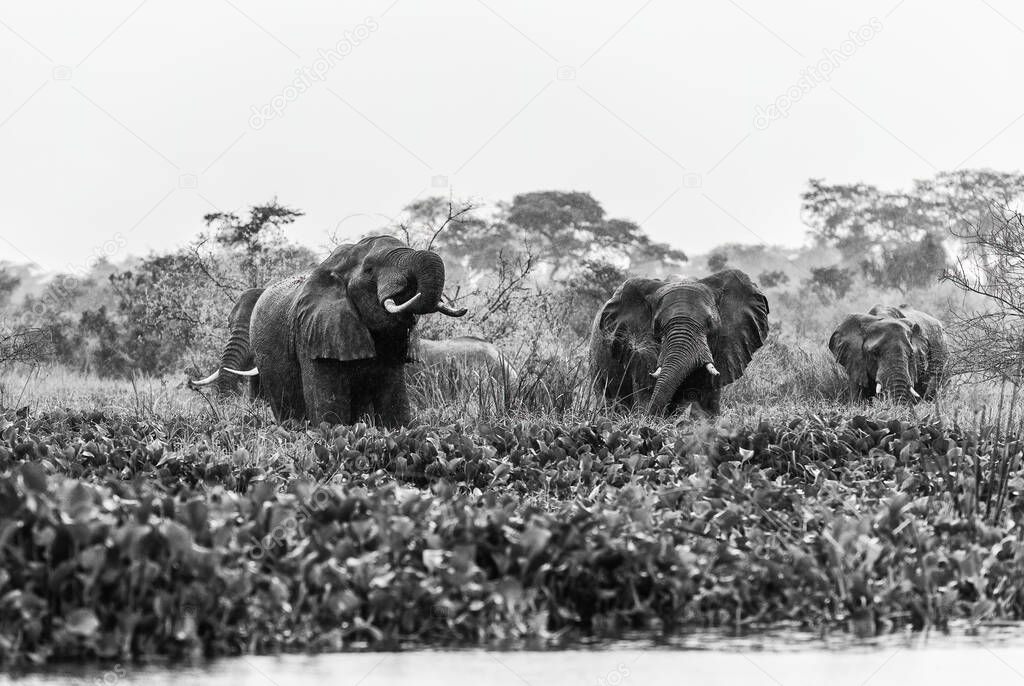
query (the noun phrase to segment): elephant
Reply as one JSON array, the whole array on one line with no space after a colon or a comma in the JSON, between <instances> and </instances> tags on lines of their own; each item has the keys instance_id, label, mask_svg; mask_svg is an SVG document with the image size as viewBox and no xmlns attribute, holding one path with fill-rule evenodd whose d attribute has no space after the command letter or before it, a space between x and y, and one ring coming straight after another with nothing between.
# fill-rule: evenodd
<instances>
[{"instance_id":1,"label":"elephant","mask_svg":"<svg viewBox=\"0 0 1024 686\"><path fill-rule=\"evenodd\" d=\"M219 368L208 377L198 380L188 379L188 387L195 389L214 384L218 393L225 394L237 393L241 390L240 385L240 371L252 368L255 364L254 357L249 344L249 326L252 311L258 299L263 292L264 288L252 288L243 292L236 303L229 317L230 336L222 353ZM248 376L248 392L253 397L259 396L259 376Z\"/></svg>"},{"instance_id":2,"label":"elephant","mask_svg":"<svg viewBox=\"0 0 1024 686\"><path fill-rule=\"evenodd\" d=\"M249 341L255 366L235 373L259 378L260 395L269 402L277 421L307 420L313 423L350 424L368 415L387 428L408 424L411 418L403 366L409 361L410 335L419 315L438 313L460 318L467 310L448 306L441 301L445 280L445 263L435 251L413 249L393 236L376 236L338 246L317 268L271 283L257 298L249 318ZM231 330L238 331L244 326L244 313L240 310ZM229 339L226 356L234 343Z\"/></svg>"},{"instance_id":3,"label":"elephant","mask_svg":"<svg viewBox=\"0 0 1024 686\"><path fill-rule=\"evenodd\" d=\"M866 314L850 314L839 324L829 341L829 350L848 375L850 400L854 401L886 394L898 402L905 403L934 398L943 382L944 370L948 353L943 326L935 317L904 305L897 307L876 305Z\"/></svg>"},{"instance_id":4,"label":"elephant","mask_svg":"<svg viewBox=\"0 0 1024 686\"><path fill-rule=\"evenodd\" d=\"M767 335L769 307L765 296L743 271L728 268L701 279L677 278L666 280L637 277L627 279L597 313L592 326L590 346L590 375L596 391L612 403L647 408L654 414L667 414L693 403L709 415L719 413L721 388L741 377L756 350L762 346Z\"/></svg>"},{"instance_id":5,"label":"elephant","mask_svg":"<svg viewBox=\"0 0 1024 686\"><path fill-rule=\"evenodd\" d=\"M470 336L461 336L442 340L419 339L414 346L414 357L419 368L427 368L438 367L449 368L457 365L467 371L482 371L495 381L515 384L518 379L518 374L505 355L493 344L481 338Z\"/></svg>"}]
</instances>

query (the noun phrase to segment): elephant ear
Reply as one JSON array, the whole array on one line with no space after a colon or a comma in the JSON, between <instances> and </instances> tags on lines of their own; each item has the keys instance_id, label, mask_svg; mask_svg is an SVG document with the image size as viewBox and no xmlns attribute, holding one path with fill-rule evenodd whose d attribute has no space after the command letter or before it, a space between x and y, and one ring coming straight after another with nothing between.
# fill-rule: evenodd
<instances>
[{"instance_id":1,"label":"elephant ear","mask_svg":"<svg viewBox=\"0 0 1024 686\"><path fill-rule=\"evenodd\" d=\"M846 369L851 380L856 381L861 387L869 387L871 383L871 378L868 372L865 347L867 326L879 320L875 315L853 314L846 317L839 325L829 339L829 350L840 365Z\"/></svg>"},{"instance_id":2,"label":"elephant ear","mask_svg":"<svg viewBox=\"0 0 1024 686\"><path fill-rule=\"evenodd\" d=\"M600 315L600 329L607 338L613 337L619 339L628 336L642 336L653 332L653 309L649 296L666 283L660 280L636 277L626 280L605 304Z\"/></svg>"},{"instance_id":3,"label":"elephant ear","mask_svg":"<svg viewBox=\"0 0 1024 686\"><path fill-rule=\"evenodd\" d=\"M699 280L714 294L721 322L717 334L709 337L709 344L715 365L720 372L719 383L723 385L729 384L742 376L755 351L762 346L768 333L768 322L769 306L765 296L743 271L729 268Z\"/></svg>"},{"instance_id":4,"label":"elephant ear","mask_svg":"<svg viewBox=\"0 0 1024 686\"><path fill-rule=\"evenodd\" d=\"M329 271L318 268L303 285L296 303L296 343L301 353L312 359L330 359L342 361L349 361L375 358L377 353L371 333L361 320L348 295L344 284Z\"/></svg>"}]
</instances>

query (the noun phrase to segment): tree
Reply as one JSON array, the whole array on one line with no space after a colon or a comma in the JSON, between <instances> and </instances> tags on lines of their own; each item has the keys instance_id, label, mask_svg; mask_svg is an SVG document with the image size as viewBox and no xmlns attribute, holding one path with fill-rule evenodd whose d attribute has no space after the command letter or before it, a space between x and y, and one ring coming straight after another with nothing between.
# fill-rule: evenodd
<instances>
[{"instance_id":1,"label":"tree","mask_svg":"<svg viewBox=\"0 0 1024 686\"><path fill-rule=\"evenodd\" d=\"M714 273L722 270L725 268L728 261L728 255L723 251L715 250L707 257L707 266L710 271Z\"/></svg>"},{"instance_id":2,"label":"tree","mask_svg":"<svg viewBox=\"0 0 1024 686\"><path fill-rule=\"evenodd\" d=\"M555 280L565 267L573 261L602 250L626 259L661 259L675 261L686 261L686 254L665 244L652 241L635 222L623 219L608 219L601 204L587 192L538 191L514 196L510 204L503 206L503 229L510 239L526 244L539 260L551 266L550 277Z\"/></svg>"},{"instance_id":3,"label":"tree","mask_svg":"<svg viewBox=\"0 0 1024 686\"><path fill-rule=\"evenodd\" d=\"M560 291L563 296L567 320L571 329L582 338L589 336L590 328L595 313L612 295L615 291L629 276L628 272L616 265L603 260L584 260L565 282L564 287Z\"/></svg>"},{"instance_id":4,"label":"tree","mask_svg":"<svg viewBox=\"0 0 1024 686\"><path fill-rule=\"evenodd\" d=\"M783 270L775 270L769 271L765 270L760 273L758 277L758 282L766 288L772 288L787 284L790 280L788 275Z\"/></svg>"},{"instance_id":5,"label":"tree","mask_svg":"<svg viewBox=\"0 0 1024 686\"><path fill-rule=\"evenodd\" d=\"M849 270L836 265L812 269L810 277L804 281L804 285L816 293L824 301L841 299L849 292L853 284L853 273Z\"/></svg>"},{"instance_id":6,"label":"tree","mask_svg":"<svg viewBox=\"0 0 1024 686\"><path fill-rule=\"evenodd\" d=\"M280 271L283 263L299 261L310 254L308 250L290 243L284 233L284 227L291 224L305 213L282 205L274 198L269 203L250 207L248 219L243 222L235 213L216 212L204 215L203 219L207 227L214 227L213 241L227 252L237 254L243 282L240 289L264 286L274 273ZM202 260L198 250L205 242L202 238L193 251L197 259ZM218 280L210 268L205 269L208 278Z\"/></svg>"},{"instance_id":7,"label":"tree","mask_svg":"<svg viewBox=\"0 0 1024 686\"><path fill-rule=\"evenodd\" d=\"M879 286L896 289L905 294L912 288L927 284L934 283L941 278L948 262L947 252L940 238L934 234L928 233L919 240L884 248L876 259L867 259L862 261L862 271L872 283Z\"/></svg>"},{"instance_id":8,"label":"tree","mask_svg":"<svg viewBox=\"0 0 1024 686\"><path fill-rule=\"evenodd\" d=\"M810 179L810 188L802 194L802 216L816 242L838 248L846 259L856 261L873 254L880 248L920 239L930 232L943 233L945 226L937 225L934 218L938 200L905 193L886 193L871 185L861 183L829 185L818 179Z\"/></svg>"},{"instance_id":9,"label":"tree","mask_svg":"<svg viewBox=\"0 0 1024 686\"><path fill-rule=\"evenodd\" d=\"M990 207L989 216L975 224L966 224L956 229L955 235L964 242L963 255L945 273L943 278L967 293L982 297L985 307L962 313L954 313L955 320L950 328L954 341L954 373L973 373L989 379L1003 379L1018 385L1024 381L1024 215L1005 206L994 204Z\"/></svg>"},{"instance_id":10,"label":"tree","mask_svg":"<svg viewBox=\"0 0 1024 686\"><path fill-rule=\"evenodd\" d=\"M457 201L439 196L433 196L413 201L404 208L405 219L397 228L409 244L419 248L434 247L448 259L454 261L471 270L489 270L493 268L500 253L511 251L512 247L494 225L476 214L476 207L470 202L465 200Z\"/></svg>"},{"instance_id":11,"label":"tree","mask_svg":"<svg viewBox=\"0 0 1024 686\"><path fill-rule=\"evenodd\" d=\"M826 184L820 179L810 179L808 190L802 194L802 214L813 238L820 244L833 246L841 251L846 266L857 266L874 285L905 290L911 286L934 282L947 264L945 241L954 227L969 225L985 230L990 217L989 207L995 203L1007 208L1019 203L1024 197L1024 175L986 170L958 170L938 173L934 178L914 181L909 191L884 192L869 184Z\"/></svg>"},{"instance_id":12,"label":"tree","mask_svg":"<svg viewBox=\"0 0 1024 686\"><path fill-rule=\"evenodd\" d=\"M686 261L686 254L665 244L651 240L634 221L606 217L603 207L587 192L539 191L515 195L510 203L501 203L489 217L465 210L470 204L437 196L418 200L405 207L406 220L399 228L420 237L433 232L444 223L444 229L436 237L434 245L438 250L469 269L491 271L499 255L528 254L533 259L548 266L550 279L557 280L573 264L584 259L619 260L625 262L647 261L653 259L675 262Z\"/></svg>"},{"instance_id":13,"label":"tree","mask_svg":"<svg viewBox=\"0 0 1024 686\"><path fill-rule=\"evenodd\" d=\"M21 278L9 270L6 265L0 264L0 308L9 304L11 296L21 283Z\"/></svg>"}]
</instances>

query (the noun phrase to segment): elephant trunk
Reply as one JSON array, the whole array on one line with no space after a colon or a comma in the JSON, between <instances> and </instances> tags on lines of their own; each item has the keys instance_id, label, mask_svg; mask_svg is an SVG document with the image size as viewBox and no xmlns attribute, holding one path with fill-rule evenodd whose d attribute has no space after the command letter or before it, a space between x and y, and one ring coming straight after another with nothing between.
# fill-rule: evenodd
<instances>
[{"instance_id":1,"label":"elephant trunk","mask_svg":"<svg viewBox=\"0 0 1024 686\"><path fill-rule=\"evenodd\" d=\"M416 250L409 248L400 248L393 253L396 276L389 280L380 280L378 291L382 302L392 313L407 312L414 314L427 314L439 311L446 314L452 314L452 310L441 303L445 279L445 267L442 258L435 252L427 250ZM395 295L405 299L401 302L396 302Z\"/></svg>"},{"instance_id":2,"label":"elephant trunk","mask_svg":"<svg viewBox=\"0 0 1024 686\"><path fill-rule=\"evenodd\" d=\"M239 376L235 373L224 373L225 370L251 370L254 366L254 360L249 341L250 318L257 301L263 292L260 287L244 291L236 303L229 317L230 335L221 355L219 368L212 374L203 380L189 380L189 387L197 388L216 383L215 389L221 393L238 392Z\"/></svg>"},{"instance_id":3,"label":"elephant trunk","mask_svg":"<svg viewBox=\"0 0 1024 686\"><path fill-rule=\"evenodd\" d=\"M908 363L905 359L893 360L879 367L878 374L878 381L876 390L889 395L896 403L912 404L915 400L913 385L908 369Z\"/></svg>"},{"instance_id":4,"label":"elephant trunk","mask_svg":"<svg viewBox=\"0 0 1024 686\"><path fill-rule=\"evenodd\" d=\"M220 369L247 370L253 366L253 357L249 343L249 321L236 322L221 356ZM242 377L231 373L221 373L217 381L217 390L222 393L237 392Z\"/></svg>"},{"instance_id":5,"label":"elephant trunk","mask_svg":"<svg viewBox=\"0 0 1024 686\"><path fill-rule=\"evenodd\" d=\"M652 412L663 413L684 381L701 366L713 365L713 359L702 329L694 322L675 319L662 339L656 383L652 395L650 405Z\"/></svg>"}]
</instances>

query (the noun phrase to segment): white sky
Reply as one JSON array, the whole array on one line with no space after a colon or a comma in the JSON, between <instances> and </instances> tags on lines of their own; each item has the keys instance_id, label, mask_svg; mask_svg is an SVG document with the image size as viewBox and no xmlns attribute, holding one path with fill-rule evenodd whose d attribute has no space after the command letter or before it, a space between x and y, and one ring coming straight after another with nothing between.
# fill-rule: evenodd
<instances>
[{"instance_id":1,"label":"white sky","mask_svg":"<svg viewBox=\"0 0 1024 686\"><path fill-rule=\"evenodd\" d=\"M811 176L895 187L958 165L1019 170L1024 149L1024 93L1019 72L1024 60L1024 5L1007 0L822 2L632 0L610 3L531 0L377 0L311 3L229 0L130 0L126 2L0 2L0 259L36 263L48 270L82 269L100 252L115 258L181 245L202 229L201 215L214 210L237 211L273 197L307 212L291 234L308 245L323 246L330 230L352 236L376 227L419 194L446 193L445 176L456 194L494 202L531 189L587 190L614 216L637 220L651 235L695 254L721 242L801 243L798 196ZM754 127L755 109L769 104L873 16L882 28L766 130ZM368 18L377 29L262 128L250 127L251 112L284 91L297 74ZM574 67L574 79L558 79L559 67Z\"/></svg>"}]
</instances>

